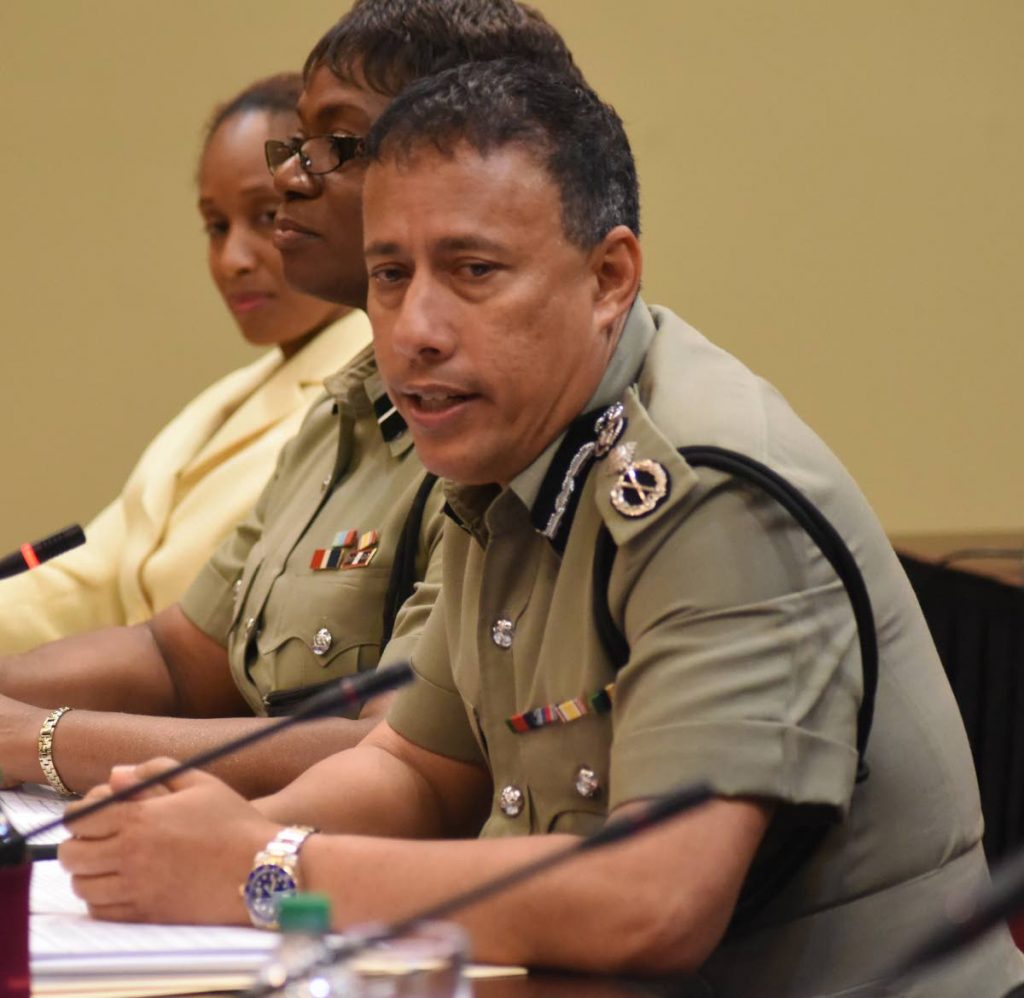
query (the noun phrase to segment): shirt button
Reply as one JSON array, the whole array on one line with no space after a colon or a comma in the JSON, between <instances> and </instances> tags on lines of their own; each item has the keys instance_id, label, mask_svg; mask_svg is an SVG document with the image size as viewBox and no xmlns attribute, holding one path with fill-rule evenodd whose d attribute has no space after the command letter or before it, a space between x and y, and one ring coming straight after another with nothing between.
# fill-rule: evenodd
<instances>
[{"instance_id":1,"label":"shirt button","mask_svg":"<svg viewBox=\"0 0 1024 998\"><path fill-rule=\"evenodd\" d=\"M240 575L233 584L232 589L233 600L237 603L242 587L242 579Z\"/></svg>"},{"instance_id":2,"label":"shirt button","mask_svg":"<svg viewBox=\"0 0 1024 998\"><path fill-rule=\"evenodd\" d=\"M244 629L245 638L249 639L254 631L256 624L256 620L253 616L245 620Z\"/></svg>"},{"instance_id":3,"label":"shirt button","mask_svg":"<svg viewBox=\"0 0 1024 998\"><path fill-rule=\"evenodd\" d=\"M600 789L600 781L596 772L592 769L586 766L581 766L577 771L574 784L576 791L580 797L587 799L595 797Z\"/></svg>"},{"instance_id":4,"label":"shirt button","mask_svg":"<svg viewBox=\"0 0 1024 998\"><path fill-rule=\"evenodd\" d=\"M330 631L325 626L317 630L313 636L310 647L315 655L322 656L328 652L332 645L333 641L333 637Z\"/></svg>"},{"instance_id":5,"label":"shirt button","mask_svg":"<svg viewBox=\"0 0 1024 998\"><path fill-rule=\"evenodd\" d=\"M332 480L331 476L327 476L321 483L321 492L326 491L330 485Z\"/></svg>"},{"instance_id":6,"label":"shirt button","mask_svg":"<svg viewBox=\"0 0 1024 998\"><path fill-rule=\"evenodd\" d=\"M499 806L502 812L508 817L513 818L518 816L522 812L524 804L524 796L522 791L517 787L513 785L507 785L501 791L499 797Z\"/></svg>"},{"instance_id":7,"label":"shirt button","mask_svg":"<svg viewBox=\"0 0 1024 998\"><path fill-rule=\"evenodd\" d=\"M514 625L512 621L505 618L499 618L492 626L492 630L491 634L493 643L500 648L507 649L512 646L514 635Z\"/></svg>"}]
</instances>

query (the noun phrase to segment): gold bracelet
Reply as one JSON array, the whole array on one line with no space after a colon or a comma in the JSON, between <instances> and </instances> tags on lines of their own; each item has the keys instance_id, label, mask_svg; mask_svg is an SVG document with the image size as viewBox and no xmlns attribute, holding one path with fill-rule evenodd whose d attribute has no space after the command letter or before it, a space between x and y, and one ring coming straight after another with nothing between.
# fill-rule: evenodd
<instances>
[{"instance_id":1,"label":"gold bracelet","mask_svg":"<svg viewBox=\"0 0 1024 998\"><path fill-rule=\"evenodd\" d=\"M45 720L40 730L38 738L38 748L39 764L46 779L50 786L62 796L71 798L75 794L64 784L55 767L53 760L53 744L55 729L60 719L73 708L64 706L52 711Z\"/></svg>"}]
</instances>

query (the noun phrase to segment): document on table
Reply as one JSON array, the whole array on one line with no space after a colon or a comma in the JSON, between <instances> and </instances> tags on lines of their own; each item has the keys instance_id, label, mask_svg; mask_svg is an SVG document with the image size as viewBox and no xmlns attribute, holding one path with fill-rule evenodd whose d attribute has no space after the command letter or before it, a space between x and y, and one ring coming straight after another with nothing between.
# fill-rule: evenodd
<instances>
[{"instance_id":1,"label":"document on table","mask_svg":"<svg viewBox=\"0 0 1024 998\"><path fill-rule=\"evenodd\" d=\"M31 890L30 948L33 995L90 997L102 995L140 998L144 996L238 990L248 987L278 941L276 934L253 929L203 926L177 926L99 922L88 917L84 903L72 893L69 876L55 860L34 863ZM515 976L527 973L523 968L473 966L466 972L468 977Z\"/></svg>"},{"instance_id":2,"label":"document on table","mask_svg":"<svg viewBox=\"0 0 1024 998\"><path fill-rule=\"evenodd\" d=\"M26 784L17 789L0 791L0 808L12 826L19 831L26 832L63 815L67 801L49 787L31 784ZM57 844L70 835L62 825L30 840L36 844Z\"/></svg>"},{"instance_id":3,"label":"document on table","mask_svg":"<svg viewBox=\"0 0 1024 998\"><path fill-rule=\"evenodd\" d=\"M33 995L149 995L239 989L249 985L277 942L276 935L253 929L203 926L175 926L102 922L89 918L84 903L72 893L69 876L55 860L34 863L31 888L30 952Z\"/></svg>"}]
</instances>

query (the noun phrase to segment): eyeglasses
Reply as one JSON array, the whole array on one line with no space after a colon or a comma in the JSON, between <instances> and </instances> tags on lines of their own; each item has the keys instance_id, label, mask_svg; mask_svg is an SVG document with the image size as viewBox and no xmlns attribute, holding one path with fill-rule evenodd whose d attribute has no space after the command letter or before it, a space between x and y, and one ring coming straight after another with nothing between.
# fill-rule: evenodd
<instances>
[{"instance_id":1,"label":"eyeglasses","mask_svg":"<svg viewBox=\"0 0 1024 998\"><path fill-rule=\"evenodd\" d=\"M326 134L302 139L294 138L286 141L272 140L265 141L265 156L269 170L273 174L294 156L298 156L300 164L307 174L317 176L326 174L338 169L347 162L361 156L364 149L364 140L357 136Z\"/></svg>"}]
</instances>

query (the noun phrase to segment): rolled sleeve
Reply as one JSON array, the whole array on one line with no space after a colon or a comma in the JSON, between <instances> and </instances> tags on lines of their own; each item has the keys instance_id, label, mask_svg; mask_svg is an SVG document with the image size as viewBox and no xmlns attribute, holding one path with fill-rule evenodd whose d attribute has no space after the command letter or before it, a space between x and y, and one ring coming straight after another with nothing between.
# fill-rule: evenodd
<instances>
[{"instance_id":1,"label":"rolled sleeve","mask_svg":"<svg viewBox=\"0 0 1024 998\"><path fill-rule=\"evenodd\" d=\"M235 609L235 584L240 578L250 552L261 535L261 521L255 512L230 534L202 569L181 598L180 605L187 618L209 637L226 647Z\"/></svg>"},{"instance_id":2,"label":"rolled sleeve","mask_svg":"<svg viewBox=\"0 0 1024 998\"><path fill-rule=\"evenodd\" d=\"M754 796L795 804L823 804L844 812L848 806L858 764L855 741L861 681L855 629L846 593L808 537L766 498L725 482L710 490L680 526L619 555L620 599L632 655L618 677L611 765L611 807L636 798L662 793L683 781L705 779L725 796Z\"/></svg>"}]
</instances>

